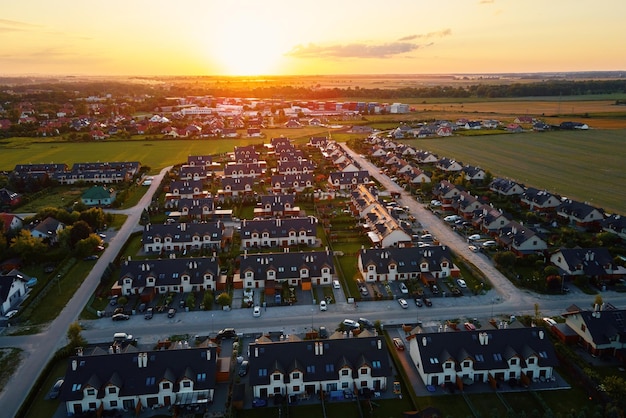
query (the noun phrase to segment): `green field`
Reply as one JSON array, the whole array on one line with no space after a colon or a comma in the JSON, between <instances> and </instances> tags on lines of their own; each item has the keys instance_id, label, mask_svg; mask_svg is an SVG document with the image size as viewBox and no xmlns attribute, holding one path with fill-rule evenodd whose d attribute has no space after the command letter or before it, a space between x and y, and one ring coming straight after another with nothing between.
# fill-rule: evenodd
<instances>
[{"instance_id":1,"label":"green field","mask_svg":"<svg viewBox=\"0 0 626 418\"><path fill-rule=\"evenodd\" d=\"M586 131L559 131L540 133L532 133L426 139L404 141L420 149L431 151L442 157L453 158L466 164L474 165L490 171L494 176L510 178L526 185L546 190L600 207L610 212L626 214L626 170L624 166L626 159L626 130L590 130Z\"/></svg>"}]
</instances>

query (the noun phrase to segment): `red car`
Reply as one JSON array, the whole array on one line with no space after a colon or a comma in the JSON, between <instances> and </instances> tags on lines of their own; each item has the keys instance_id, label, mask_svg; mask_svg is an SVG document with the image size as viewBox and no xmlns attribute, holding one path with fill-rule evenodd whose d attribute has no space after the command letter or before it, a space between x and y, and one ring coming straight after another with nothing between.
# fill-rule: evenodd
<instances>
[{"instance_id":1,"label":"red car","mask_svg":"<svg viewBox=\"0 0 626 418\"><path fill-rule=\"evenodd\" d=\"M403 342L400 338L393 338L393 343L397 349L398 350L402 351L405 350L405 346Z\"/></svg>"}]
</instances>

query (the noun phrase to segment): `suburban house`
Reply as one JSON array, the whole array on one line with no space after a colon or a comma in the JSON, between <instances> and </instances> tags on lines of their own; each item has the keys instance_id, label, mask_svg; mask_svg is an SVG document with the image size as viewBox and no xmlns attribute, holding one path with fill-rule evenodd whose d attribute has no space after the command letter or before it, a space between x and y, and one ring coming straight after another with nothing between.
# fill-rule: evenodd
<instances>
[{"instance_id":1,"label":"suburban house","mask_svg":"<svg viewBox=\"0 0 626 418\"><path fill-rule=\"evenodd\" d=\"M504 247L520 256L534 253L543 252L548 248L547 244L542 238L538 236L536 232L529 228L515 221L511 221L498 230L498 236L496 237L499 243Z\"/></svg>"},{"instance_id":2,"label":"suburban house","mask_svg":"<svg viewBox=\"0 0 626 418\"><path fill-rule=\"evenodd\" d=\"M254 209L254 217L283 217L298 216L300 213L300 208L295 205L295 196L292 194L276 194L272 195L264 195L260 196L260 201Z\"/></svg>"},{"instance_id":3,"label":"suburban house","mask_svg":"<svg viewBox=\"0 0 626 418\"><path fill-rule=\"evenodd\" d=\"M316 251L312 252L291 252L250 254L246 252L238 258L240 263L239 276L243 283L245 288L266 288L266 293L274 291L275 287L286 283L291 286L300 286L305 290L310 289L311 284L320 285L330 285L335 273L332 255L327 251Z\"/></svg>"},{"instance_id":4,"label":"suburban house","mask_svg":"<svg viewBox=\"0 0 626 418\"><path fill-rule=\"evenodd\" d=\"M542 212L555 210L561 203L561 197L552 194L547 191L529 187L522 194L519 202L523 205L529 207L531 211L535 211Z\"/></svg>"},{"instance_id":5,"label":"suburban house","mask_svg":"<svg viewBox=\"0 0 626 418\"><path fill-rule=\"evenodd\" d=\"M103 186L93 186L86 190L81 196L81 200L85 205L90 206L110 206L115 200L116 196L116 192L114 189Z\"/></svg>"},{"instance_id":6,"label":"suburban house","mask_svg":"<svg viewBox=\"0 0 626 418\"><path fill-rule=\"evenodd\" d=\"M203 198L196 198L192 199L188 198L183 198L176 201L179 216L187 217L191 219L202 220L206 220L211 219L214 212L214 201L212 197L205 197ZM174 216L171 213L170 216Z\"/></svg>"},{"instance_id":7,"label":"suburban house","mask_svg":"<svg viewBox=\"0 0 626 418\"><path fill-rule=\"evenodd\" d=\"M523 327L455 332L443 332L415 334L415 338L409 340L409 351L412 361L425 385L437 386L447 384L453 385L462 390L464 385L479 383L487 383L494 389L509 381L519 381L522 385L531 386L533 381L554 379L554 368L559 365L553 345L542 327Z\"/></svg>"},{"instance_id":8,"label":"suburban house","mask_svg":"<svg viewBox=\"0 0 626 418\"><path fill-rule=\"evenodd\" d=\"M431 183L431 177L426 173L420 169L416 167L412 167L412 168L409 172L405 174L405 177L408 177L410 183L415 185L419 185L427 183Z\"/></svg>"},{"instance_id":9,"label":"suburban house","mask_svg":"<svg viewBox=\"0 0 626 418\"><path fill-rule=\"evenodd\" d=\"M15 192L9 190L5 188L0 188L0 205L7 206L13 206L18 205L21 201L21 195Z\"/></svg>"},{"instance_id":10,"label":"suburban house","mask_svg":"<svg viewBox=\"0 0 626 418\"><path fill-rule=\"evenodd\" d=\"M294 191L301 192L306 188L310 188L314 186L314 177L312 171L307 173L280 174L271 176L271 180L272 190L276 193L286 193Z\"/></svg>"},{"instance_id":11,"label":"suburban house","mask_svg":"<svg viewBox=\"0 0 626 418\"><path fill-rule=\"evenodd\" d=\"M317 229L318 221L314 216L297 218L250 220L242 220L240 233L241 237L241 248L260 247L284 247L296 245L303 245L314 246L319 245L317 238Z\"/></svg>"},{"instance_id":12,"label":"suburban house","mask_svg":"<svg viewBox=\"0 0 626 418\"><path fill-rule=\"evenodd\" d=\"M277 172L280 174L313 173L316 167L315 163L308 160L303 159L301 160L279 160L277 163Z\"/></svg>"},{"instance_id":13,"label":"suburban house","mask_svg":"<svg viewBox=\"0 0 626 418\"><path fill-rule=\"evenodd\" d=\"M146 260L127 260L122 263L119 278L112 290L113 294L124 295L141 295L141 299L145 302L150 301L156 294L179 293L207 290L215 290L219 275L219 258L214 257L178 258L170 258Z\"/></svg>"},{"instance_id":14,"label":"suburban house","mask_svg":"<svg viewBox=\"0 0 626 418\"><path fill-rule=\"evenodd\" d=\"M206 194L203 189L204 187L202 180L175 180L170 183L165 199L165 208L177 207L179 199L188 198L186 199L201 198L206 197Z\"/></svg>"},{"instance_id":15,"label":"suburban house","mask_svg":"<svg viewBox=\"0 0 626 418\"><path fill-rule=\"evenodd\" d=\"M5 274L0 274L0 314L4 315L11 310L22 301L27 292L27 283L30 279L30 277L13 268L13 270Z\"/></svg>"},{"instance_id":16,"label":"suburban house","mask_svg":"<svg viewBox=\"0 0 626 418\"><path fill-rule=\"evenodd\" d=\"M489 189L494 192L504 196L509 196L522 195L524 192L524 187L523 185L508 179L500 178L495 178L489 185Z\"/></svg>"},{"instance_id":17,"label":"suburban house","mask_svg":"<svg viewBox=\"0 0 626 418\"><path fill-rule=\"evenodd\" d=\"M234 148L234 152L233 157L234 161L238 163L255 163L259 161L260 155L255 148L253 144L248 146L238 146Z\"/></svg>"},{"instance_id":18,"label":"suburban house","mask_svg":"<svg viewBox=\"0 0 626 418\"><path fill-rule=\"evenodd\" d=\"M565 281L574 279L578 276L585 276L598 285L602 285L607 282L611 282L626 277L626 268L616 265L608 249L604 247L596 248L562 248L555 252L550 256L550 260L555 266L559 268L559 273Z\"/></svg>"},{"instance_id":19,"label":"suburban house","mask_svg":"<svg viewBox=\"0 0 626 418\"><path fill-rule=\"evenodd\" d=\"M565 199L557 208L557 215L568 220L571 223L580 227L591 228L599 227L600 223L604 218L604 214L602 210L594 207L586 203L574 201L570 199Z\"/></svg>"},{"instance_id":20,"label":"suburban house","mask_svg":"<svg viewBox=\"0 0 626 418\"><path fill-rule=\"evenodd\" d=\"M438 162L440 158L436 155L428 151L419 150L416 154L416 159L418 163L423 164L434 164Z\"/></svg>"},{"instance_id":21,"label":"suburban house","mask_svg":"<svg viewBox=\"0 0 626 418\"><path fill-rule=\"evenodd\" d=\"M356 337L333 338L321 340L305 340L297 341L285 339L277 342L262 338L248 346L248 352L250 365L249 382L254 397L265 399L272 397L288 398L297 397L307 398L321 394L331 400L335 397L343 399L344 393L363 394L386 390L391 366L385 341L382 336L373 336L367 331Z\"/></svg>"},{"instance_id":22,"label":"suburban house","mask_svg":"<svg viewBox=\"0 0 626 418\"><path fill-rule=\"evenodd\" d=\"M510 215L504 214L501 210L494 208L489 205L482 205L478 210L474 211L474 216L471 222L475 225L482 231L491 234L496 234L498 230L504 227L511 222Z\"/></svg>"},{"instance_id":23,"label":"suburban house","mask_svg":"<svg viewBox=\"0 0 626 418\"><path fill-rule=\"evenodd\" d=\"M574 305L561 315L565 318L565 323L578 335L577 343L594 356L603 357L614 357L626 365L626 333L625 328L626 310L616 309L611 306L595 306L593 310L582 309Z\"/></svg>"},{"instance_id":24,"label":"suburban house","mask_svg":"<svg viewBox=\"0 0 626 418\"><path fill-rule=\"evenodd\" d=\"M224 228L224 224L220 221L215 222L195 223L183 223L149 224L145 225L142 240L143 248L146 253L157 253L175 251L192 250L198 250L204 248L220 249L222 245L222 237Z\"/></svg>"},{"instance_id":25,"label":"suburban house","mask_svg":"<svg viewBox=\"0 0 626 418\"><path fill-rule=\"evenodd\" d=\"M452 202L452 206L457 213L465 218L472 218L473 212L480 208L483 205L478 198L473 196L468 192L463 190L459 192L459 194L453 198Z\"/></svg>"},{"instance_id":26,"label":"suburban house","mask_svg":"<svg viewBox=\"0 0 626 418\"><path fill-rule=\"evenodd\" d=\"M232 196L236 197L241 196L252 193L255 182L255 178L251 177L241 177L239 178L225 177L221 179L222 189L218 191L218 196Z\"/></svg>"},{"instance_id":27,"label":"suburban house","mask_svg":"<svg viewBox=\"0 0 626 418\"><path fill-rule=\"evenodd\" d=\"M50 244L56 243L58 239L58 233L65 228L65 224L51 217L47 217L47 218L40 222L31 230L31 234L33 237L40 238L44 240L48 240Z\"/></svg>"},{"instance_id":28,"label":"suburban house","mask_svg":"<svg viewBox=\"0 0 626 418\"><path fill-rule=\"evenodd\" d=\"M193 348L186 342L179 348L154 351L140 351L134 348L123 351L113 346L107 351L97 347L88 355L79 350L79 355L70 357L59 396L60 401L64 402L69 415L81 415L89 412L100 415L105 411L112 412L132 411L137 417L143 409L172 406L183 407L205 406L213 401L216 384L217 360L217 350L215 346Z\"/></svg>"},{"instance_id":29,"label":"suburban house","mask_svg":"<svg viewBox=\"0 0 626 418\"><path fill-rule=\"evenodd\" d=\"M189 155L187 159L187 164L193 166L203 166L207 168L211 167L213 162L212 157L211 155Z\"/></svg>"},{"instance_id":30,"label":"suburban house","mask_svg":"<svg viewBox=\"0 0 626 418\"><path fill-rule=\"evenodd\" d=\"M617 214L613 214L602 221L602 228L604 231L616 234L624 240L626 240L626 217Z\"/></svg>"},{"instance_id":31,"label":"suburban house","mask_svg":"<svg viewBox=\"0 0 626 418\"><path fill-rule=\"evenodd\" d=\"M460 276L460 270L453 264L452 255L449 249L444 246L431 246L420 248L414 247L374 249L361 249L358 256L357 267L364 281L371 282L380 282L413 279L420 279L424 276L429 276L423 278L432 279Z\"/></svg>"},{"instance_id":32,"label":"suburban house","mask_svg":"<svg viewBox=\"0 0 626 418\"><path fill-rule=\"evenodd\" d=\"M360 170L358 171L347 171L331 172L329 175L328 182L330 187L341 190L351 189L361 184L365 184L370 183L369 172L365 170Z\"/></svg>"},{"instance_id":33,"label":"suburban house","mask_svg":"<svg viewBox=\"0 0 626 418\"><path fill-rule=\"evenodd\" d=\"M482 181L485 177L485 171L479 167L468 165L463 167L462 171L465 179L473 182Z\"/></svg>"},{"instance_id":34,"label":"suburban house","mask_svg":"<svg viewBox=\"0 0 626 418\"><path fill-rule=\"evenodd\" d=\"M260 177L264 175L266 171L267 165L265 161L254 161L256 162L238 163L232 162L227 164L224 168L224 177L239 178L247 177L256 178Z\"/></svg>"},{"instance_id":35,"label":"suburban house","mask_svg":"<svg viewBox=\"0 0 626 418\"><path fill-rule=\"evenodd\" d=\"M0 220L2 227L0 230L0 232L5 233L12 231L20 231L23 227L23 219L19 216L15 214L9 213L0 213Z\"/></svg>"},{"instance_id":36,"label":"suburban house","mask_svg":"<svg viewBox=\"0 0 626 418\"><path fill-rule=\"evenodd\" d=\"M102 184L120 183L132 180L139 172L141 165L139 162L98 162L94 163L75 163L70 171L57 171L50 173L50 177L61 184L74 184L78 182L84 182Z\"/></svg>"},{"instance_id":37,"label":"suburban house","mask_svg":"<svg viewBox=\"0 0 626 418\"><path fill-rule=\"evenodd\" d=\"M211 176L212 172L203 165L181 165L178 176L180 180L192 180L196 181L200 180L205 181Z\"/></svg>"},{"instance_id":38,"label":"suburban house","mask_svg":"<svg viewBox=\"0 0 626 418\"><path fill-rule=\"evenodd\" d=\"M457 186L453 184L447 180L443 180L434 187L432 192L435 197L442 202L441 209L445 211L454 210L452 204L454 200L464 189Z\"/></svg>"},{"instance_id":39,"label":"suburban house","mask_svg":"<svg viewBox=\"0 0 626 418\"><path fill-rule=\"evenodd\" d=\"M460 172L463 168L462 164L459 162L443 157L445 158L442 158L437 162L436 167L441 170L447 172Z\"/></svg>"},{"instance_id":40,"label":"suburban house","mask_svg":"<svg viewBox=\"0 0 626 418\"><path fill-rule=\"evenodd\" d=\"M328 137L310 137L309 141L307 144L308 146L318 148L324 148L326 145L328 141Z\"/></svg>"}]
</instances>

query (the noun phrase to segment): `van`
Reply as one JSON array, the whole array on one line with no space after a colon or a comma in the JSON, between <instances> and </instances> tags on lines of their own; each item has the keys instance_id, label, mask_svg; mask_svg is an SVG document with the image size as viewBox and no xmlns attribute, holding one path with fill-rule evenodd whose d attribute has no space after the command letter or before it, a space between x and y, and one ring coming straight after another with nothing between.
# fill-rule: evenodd
<instances>
[{"instance_id":1,"label":"van","mask_svg":"<svg viewBox=\"0 0 626 418\"><path fill-rule=\"evenodd\" d=\"M133 336L129 334L122 332L118 332L114 334L114 341L117 342L122 342L131 341L133 340Z\"/></svg>"}]
</instances>

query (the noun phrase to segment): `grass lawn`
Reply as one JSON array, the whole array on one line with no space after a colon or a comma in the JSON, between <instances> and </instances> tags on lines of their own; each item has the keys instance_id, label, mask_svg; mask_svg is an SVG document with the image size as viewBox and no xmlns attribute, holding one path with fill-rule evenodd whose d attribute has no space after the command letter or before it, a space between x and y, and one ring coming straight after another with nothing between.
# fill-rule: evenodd
<instances>
[{"instance_id":1,"label":"grass lawn","mask_svg":"<svg viewBox=\"0 0 626 418\"><path fill-rule=\"evenodd\" d=\"M624 212L623 197L626 193L626 172L623 168L623 140L626 130L613 130L563 131L469 137L456 137L402 141L428 151L488 170L495 176L510 178L526 185L542 189L620 213Z\"/></svg>"},{"instance_id":2,"label":"grass lawn","mask_svg":"<svg viewBox=\"0 0 626 418\"><path fill-rule=\"evenodd\" d=\"M25 412L25 417L53 417L60 404L60 400L49 400L47 397L49 391L59 377L63 377L65 375L67 367L67 359L63 359L54 363L50 372L43 381L37 392L33 401Z\"/></svg>"},{"instance_id":3,"label":"grass lawn","mask_svg":"<svg viewBox=\"0 0 626 418\"><path fill-rule=\"evenodd\" d=\"M2 348L0 351L0 392L2 391L7 381L12 375L18 367L21 361L21 350L16 348Z\"/></svg>"},{"instance_id":4,"label":"grass lawn","mask_svg":"<svg viewBox=\"0 0 626 418\"><path fill-rule=\"evenodd\" d=\"M88 187L75 187L59 186L46 189L45 192L41 193L41 196L36 198L32 201L22 205L18 208L20 213L27 213L36 212L45 207L54 207L56 208L69 206L74 202L80 200L81 195Z\"/></svg>"}]
</instances>

